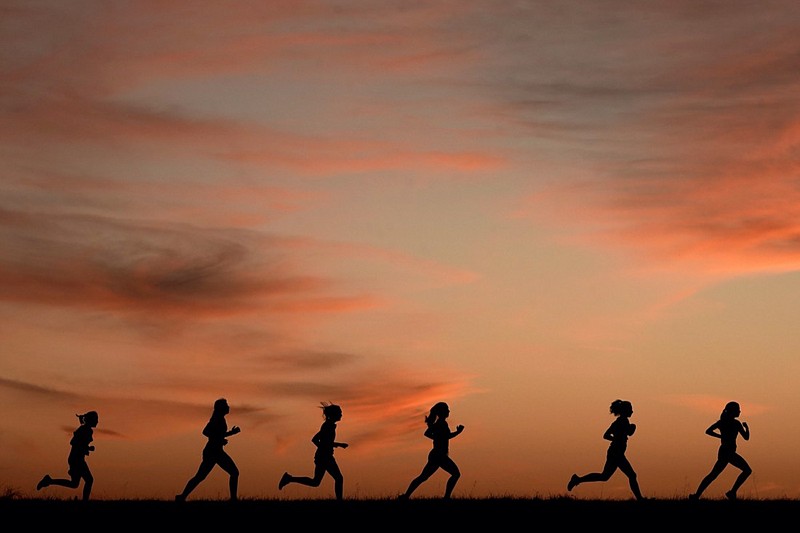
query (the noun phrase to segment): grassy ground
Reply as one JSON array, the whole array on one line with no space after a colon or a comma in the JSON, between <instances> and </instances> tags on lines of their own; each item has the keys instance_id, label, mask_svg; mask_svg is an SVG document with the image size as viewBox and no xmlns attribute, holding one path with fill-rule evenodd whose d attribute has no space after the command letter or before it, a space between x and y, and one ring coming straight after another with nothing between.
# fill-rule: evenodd
<instances>
[{"instance_id":1,"label":"grassy ground","mask_svg":"<svg viewBox=\"0 0 800 533\"><path fill-rule=\"evenodd\" d=\"M735 531L744 527L771 530L794 523L800 509L799 500L704 500L692 502L685 499L636 501L588 500L569 498L536 499L520 498L455 499L369 500L241 500L237 502L197 500L184 502L144 500L88 501L10 498L0 500L0 513L6 524L23 524L69 528L78 527L98 533L108 530L154 528L158 531L190 527L205 531L212 527L231 529L280 527L304 530L308 528L326 528L332 531L417 531L427 533L431 527L512 529L538 527L572 530L578 527L590 527L596 530L662 530L669 527L695 531L698 527L726 528Z\"/></svg>"}]
</instances>

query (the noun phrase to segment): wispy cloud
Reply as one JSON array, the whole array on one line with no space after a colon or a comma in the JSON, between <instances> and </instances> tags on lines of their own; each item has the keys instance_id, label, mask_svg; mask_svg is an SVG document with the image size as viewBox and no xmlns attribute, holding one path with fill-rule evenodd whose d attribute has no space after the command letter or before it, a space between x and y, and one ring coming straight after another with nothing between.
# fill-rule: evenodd
<instances>
[{"instance_id":1,"label":"wispy cloud","mask_svg":"<svg viewBox=\"0 0 800 533\"><path fill-rule=\"evenodd\" d=\"M681 37L654 30L653 35L642 40L637 34L637 45L653 53L650 63L618 63L618 76L563 80L557 91L528 84L521 88L536 102L559 102L545 107L545 115L563 125L562 143L599 135L596 152L581 155L592 171L566 183L557 183L528 197L523 212L572 224L578 235L587 227L586 240L594 245L624 247L654 262L698 270L714 277L795 269L798 265L797 183L799 166L793 154L800 140L797 134L797 78L793 73L800 47L785 37L790 30L790 21L739 5L733 14L710 10L702 14L706 23L719 18L725 30L708 34L700 30L704 23L687 21L679 8L673 21L690 31ZM601 116L580 113L581 106L609 110ZM542 103L529 108L532 115L542 111ZM751 40L755 27L761 29L758 40ZM678 64L675 57L693 56ZM624 43L625 35L615 39L616 44ZM569 221L559 216L569 211ZM567 167L578 162L565 160Z\"/></svg>"}]
</instances>

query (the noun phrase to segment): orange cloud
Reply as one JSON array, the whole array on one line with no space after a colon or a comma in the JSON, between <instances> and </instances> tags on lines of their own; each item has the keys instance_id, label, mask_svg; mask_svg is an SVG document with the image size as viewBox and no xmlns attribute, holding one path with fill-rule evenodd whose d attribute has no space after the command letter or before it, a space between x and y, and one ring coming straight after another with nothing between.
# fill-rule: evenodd
<instances>
[{"instance_id":1,"label":"orange cloud","mask_svg":"<svg viewBox=\"0 0 800 533\"><path fill-rule=\"evenodd\" d=\"M654 266L678 267L716 277L727 277L757 272L783 272L800 267L800 226L797 222L800 197L796 184L800 169L793 155L799 145L792 93L800 88L785 72L786 57L767 58L761 66L765 78L749 83L752 65L735 69L736 57L727 57L728 65L675 73L670 83L677 94L674 98L663 97L643 108L636 119L622 120L607 131L608 156L599 156L590 164L590 175L553 185L527 197L520 213L571 229L571 235L592 246L614 247L632 252Z\"/></svg>"}]
</instances>

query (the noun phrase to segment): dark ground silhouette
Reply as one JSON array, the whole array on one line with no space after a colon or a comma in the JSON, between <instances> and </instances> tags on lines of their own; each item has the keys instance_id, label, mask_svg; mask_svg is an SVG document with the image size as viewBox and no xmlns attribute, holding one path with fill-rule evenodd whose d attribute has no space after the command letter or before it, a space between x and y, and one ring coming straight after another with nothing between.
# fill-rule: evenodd
<instances>
[{"instance_id":1,"label":"dark ground silhouette","mask_svg":"<svg viewBox=\"0 0 800 533\"><path fill-rule=\"evenodd\" d=\"M158 528L177 523L185 530L205 531L212 527L230 528L233 520L237 524L263 523L265 519L274 524L302 523L304 528L329 528L332 521L348 532L402 529L421 531L439 527L472 529L482 526L505 529L525 524L531 527L559 527L568 531L587 526L602 531L620 529L622 517L625 529L644 531L674 527L695 530L707 527L735 531L751 527L768 531L791 524L800 511L800 500L748 500L705 499L693 502L685 498L636 500L587 500L561 496L550 499L526 498L504 498L468 499L416 498L404 501L393 498L371 500L335 499L306 500L250 499L241 498L237 501L193 499L182 503L164 500L98 500L0 499L0 512L7 524L26 524L37 529L62 528L66 525L89 521L92 529L99 533L122 528Z\"/></svg>"}]
</instances>

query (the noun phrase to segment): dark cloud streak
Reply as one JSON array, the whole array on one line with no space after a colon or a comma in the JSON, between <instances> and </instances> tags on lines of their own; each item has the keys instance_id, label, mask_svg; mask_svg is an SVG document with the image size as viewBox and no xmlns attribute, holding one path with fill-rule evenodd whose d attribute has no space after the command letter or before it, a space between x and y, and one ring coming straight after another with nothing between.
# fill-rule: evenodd
<instances>
[{"instance_id":1,"label":"dark cloud streak","mask_svg":"<svg viewBox=\"0 0 800 533\"><path fill-rule=\"evenodd\" d=\"M281 266L288 251L282 250L279 241L245 231L212 229L182 225L155 227L148 224L102 217L34 214L5 210L0 215L0 245L9 252L0 260L1 296L6 300L27 301L74 306L95 306L108 309L125 309L130 312L158 310L167 314L240 313L257 309L289 309L289 302L301 307L304 300L312 303L324 295L331 282L315 276L290 273Z\"/></svg>"}]
</instances>

